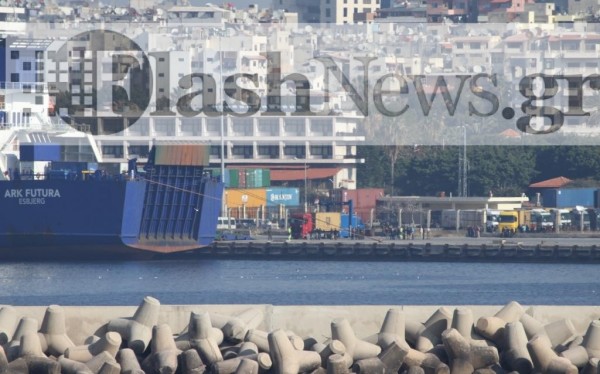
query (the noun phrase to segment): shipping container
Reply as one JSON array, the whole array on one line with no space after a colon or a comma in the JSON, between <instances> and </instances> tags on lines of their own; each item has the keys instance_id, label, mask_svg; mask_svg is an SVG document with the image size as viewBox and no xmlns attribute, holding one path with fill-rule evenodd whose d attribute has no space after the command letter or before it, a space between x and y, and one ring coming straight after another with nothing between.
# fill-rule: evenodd
<instances>
[{"instance_id":1,"label":"shipping container","mask_svg":"<svg viewBox=\"0 0 600 374\"><path fill-rule=\"evenodd\" d=\"M544 207L555 208L564 208L578 206L591 207L595 207L595 197L597 188L563 188L559 189L549 189L541 191L542 203Z\"/></svg>"},{"instance_id":2,"label":"shipping container","mask_svg":"<svg viewBox=\"0 0 600 374\"><path fill-rule=\"evenodd\" d=\"M459 228L463 229L474 226L478 226L481 228L485 227L484 225L486 212L483 210L461 210L459 211L455 210L447 209L442 211L441 219L442 221L442 227L446 229L455 229L456 227L457 214L459 218Z\"/></svg>"},{"instance_id":3,"label":"shipping container","mask_svg":"<svg viewBox=\"0 0 600 374\"><path fill-rule=\"evenodd\" d=\"M242 189L228 188L225 192L225 200L228 208L234 208L243 207L244 205L248 208L254 208L264 206L266 205L266 191L264 188L252 189Z\"/></svg>"},{"instance_id":4,"label":"shipping container","mask_svg":"<svg viewBox=\"0 0 600 374\"><path fill-rule=\"evenodd\" d=\"M209 162L210 146L195 144L193 145L189 144L185 145L167 144L153 150L155 153L155 165L171 165L176 164L184 166L208 166Z\"/></svg>"},{"instance_id":5,"label":"shipping container","mask_svg":"<svg viewBox=\"0 0 600 374\"><path fill-rule=\"evenodd\" d=\"M266 188L266 196L267 206L276 206L280 205L291 206L299 206L299 188L277 187Z\"/></svg>"},{"instance_id":6,"label":"shipping container","mask_svg":"<svg viewBox=\"0 0 600 374\"><path fill-rule=\"evenodd\" d=\"M320 212L315 214L315 227L317 230L328 231L340 230L341 224L341 213L335 212Z\"/></svg>"},{"instance_id":7,"label":"shipping container","mask_svg":"<svg viewBox=\"0 0 600 374\"><path fill-rule=\"evenodd\" d=\"M228 173L229 173L229 183L226 185L229 187L236 188L240 187L239 182L239 177L238 170L236 169L229 169L225 172Z\"/></svg>"}]
</instances>

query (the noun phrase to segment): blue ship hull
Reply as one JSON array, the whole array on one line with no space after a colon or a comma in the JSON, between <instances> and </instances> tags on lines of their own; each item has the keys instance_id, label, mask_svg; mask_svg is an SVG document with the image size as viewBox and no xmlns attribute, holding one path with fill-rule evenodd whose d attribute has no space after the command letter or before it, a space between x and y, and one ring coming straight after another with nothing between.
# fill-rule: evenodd
<instances>
[{"instance_id":1,"label":"blue ship hull","mask_svg":"<svg viewBox=\"0 0 600 374\"><path fill-rule=\"evenodd\" d=\"M153 180L126 181L122 180L17 180L0 182L0 258L47 259L111 258L117 257L149 257L155 255L194 250L210 244L215 238L217 218L220 212L223 187L222 183L206 177L188 178L175 178L172 170L165 170L165 176L159 175Z\"/></svg>"}]
</instances>

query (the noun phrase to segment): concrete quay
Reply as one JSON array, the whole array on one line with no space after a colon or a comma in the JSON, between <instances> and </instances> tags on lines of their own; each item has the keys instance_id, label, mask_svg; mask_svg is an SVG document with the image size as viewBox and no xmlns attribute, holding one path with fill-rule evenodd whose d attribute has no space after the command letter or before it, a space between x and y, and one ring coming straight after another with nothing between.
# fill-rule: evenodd
<instances>
[{"instance_id":1,"label":"concrete quay","mask_svg":"<svg viewBox=\"0 0 600 374\"><path fill-rule=\"evenodd\" d=\"M444 238L421 239L396 241L371 239L363 240L307 240L275 241L254 240L250 241L216 241L211 245L195 252L194 255L211 257L255 259L275 259L279 258L312 260L316 259L345 260L404 261L516 262L547 263L557 262L584 263L600 263L600 240L593 238L513 238L509 239L448 237Z\"/></svg>"},{"instance_id":2,"label":"concrete quay","mask_svg":"<svg viewBox=\"0 0 600 374\"><path fill-rule=\"evenodd\" d=\"M285 306L263 305L161 305L157 299L146 297L138 307L93 306L5 307L0 308L0 371L11 373L288 373L509 373L597 373L600 355L600 306L523 306L514 301L502 306Z\"/></svg>"}]
</instances>

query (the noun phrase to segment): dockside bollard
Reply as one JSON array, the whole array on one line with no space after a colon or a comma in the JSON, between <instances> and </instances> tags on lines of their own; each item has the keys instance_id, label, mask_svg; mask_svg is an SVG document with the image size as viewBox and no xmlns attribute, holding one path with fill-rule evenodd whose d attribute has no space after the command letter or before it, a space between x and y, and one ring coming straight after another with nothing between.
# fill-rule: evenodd
<instances>
[{"instance_id":1,"label":"dockside bollard","mask_svg":"<svg viewBox=\"0 0 600 374\"><path fill-rule=\"evenodd\" d=\"M81 362L85 362L89 360L94 356L104 351L106 351L114 357L116 356L122 342L121 336L115 332L107 332L104 336L88 345L71 347L66 349L64 356L69 359Z\"/></svg>"},{"instance_id":2,"label":"dockside bollard","mask_svg":"<svg viewBox=\"0 0 600 374\"><path fill-rule=\"evenodd\" d=\"M133 350L136 354L142 354L147 348L152 338L152 329L158 322L158 317L160 309L160 302L156 299L149 296L146 296L136 311L133 317L129 319L123 318L114 319L109 322L107 327L108 331L114 331L120 334L123 340L127 341L127 346Z\"/></svg>"},{"instance_id":3,"label":"dockside bollard","mask_svg":"<svg viewBox=\"0 0 600 374\"><path fill-rule=\"evenodd\" d=\"M59 305L50 305L46 310L38 335L42 346L42 350L50 355L57 357L64 354L67 348L74 347L75 345L67 335L66 332L66 326L64 310Z\"/></svg>"},{"instance_id":4,"label":"dockside bollard","mask_svg":"<svg viewBox=\"0 0 600 374\"><path fill-rule=\"evenodd\" d=\"M299 351L294 348L287 335L283 330L277 330L268 334L268 338L271 354L271 358L273 362L273 367L272 369L274 374L295 374L301 372L305 372L314 370L321 366L321 358L318 353L309 351Z\"/></svg>"}]
</instances>

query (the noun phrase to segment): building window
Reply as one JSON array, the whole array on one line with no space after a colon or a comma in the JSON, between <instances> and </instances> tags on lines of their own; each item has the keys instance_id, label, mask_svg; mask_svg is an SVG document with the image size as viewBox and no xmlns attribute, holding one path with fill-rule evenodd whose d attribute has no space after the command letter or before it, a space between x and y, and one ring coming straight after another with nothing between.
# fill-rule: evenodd
<instances>
[{"instance_id":1,"label":"building window","mask_svg":"<svg viewBox=\"0 0 600 374\"><path fill-rule=\"evenodd\" d=\"M43 60L44 56L44 52L40 50L36 51L35 52L35 58L38 60Z\"/></svg>"},{"instance_id":2,"label":"building window","mask_svg":"<svg viewBox=\"0 0 600 374\"><path fill-rule=\"evenodd\" d=\"M11 73L11 82L19 82L20 80L19 74L17 73Z\"/></svg>"},{"instance_id":3,"label":"building window","mask_svg":"<svg viewBox=\"0 0 600 374\"><path fill-rule=\"evenodd\" d=\"M35 99L35 104L38 105L43 105L43 96L36 96Z\"/></svg>"},{"instance_id":4,"label":"building window","mask_svg":"<svg viewBox=\"0 0 600 374\"><path fill-rule=\"evenodd\" d=\"M44 63L43 61L40 61L36 62L36 70L39 71L43 71L44 69Z\"/></svg>"},{"instance_id":5,"label":"building window","mask_svg":"<svg viewBox=\"0 0 600 374\"><path fill-rule=\"evenodd\" d=\"M305 158L305 147L303 146L288 146L290 145L284 147L284 155L288 156L292 156L298 158Z\"/></svg>"},{"instance_id":6,"label":"building window","mask_svg":"<svg viewBox=\"0 0 600 374\"><path fill-rule=\"evenodd\" d=\"M325 10L325 17L327 18L331 17L331 11L329 8Z\"/></svg>"},{"instance_id":7,"label":"building window","mask_svg":"<svg viewBox=\"0 0 600 374\"><path fill-rule=\"evenodd\" d=\"M19 51L11 51L11 59L19 59Z\"/></svg>"},{"instance_id":8,"label":"building window","mask_svg":"<svg viewBox=\"0 0 600 374\"><path fill-rule=\"evenodd\" d=\"M348 10L347 8L343 8L343 17L347 17L348 15Z\"/></svg>"},{"instance_id":9,"label":"building window","mask_svg":"<svg viewBox=\"0 0 600 374\"><path fill-rule=\"evenodd\" d=\"M23 70L26 71L30 71L31 69L31 62L30 62L26 61L28 62L23 62Z\"/></svg>"},{"instance_id":10,"label":"building window","mask_svg":"<svg viewBox=\"0 0 600 374\"><path fill-rule=\"evenodd\" d=\"M31 93L32 87L30 84L23 84L23 93Z\"/></svg>"}]
</instances>

